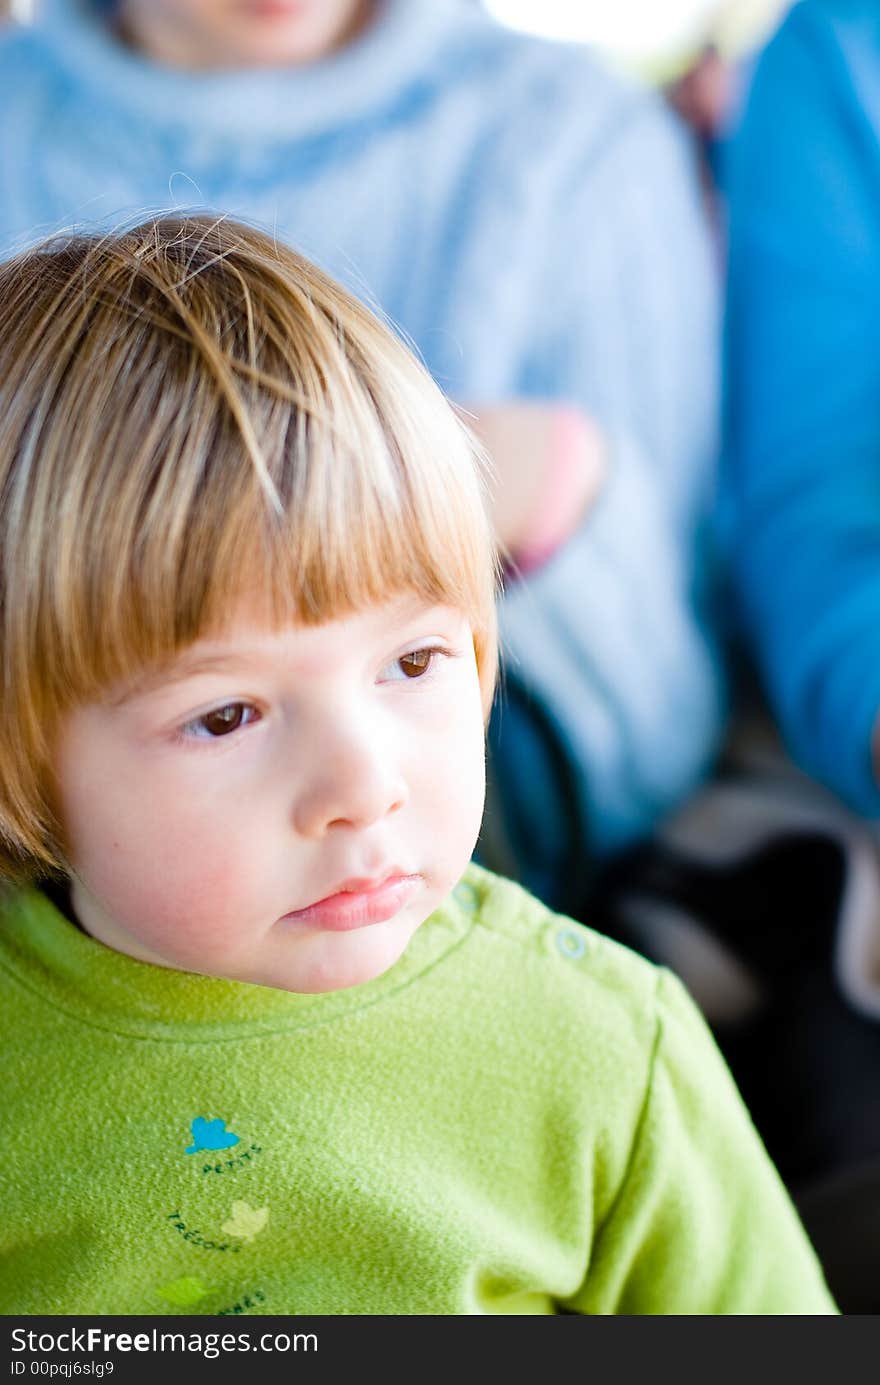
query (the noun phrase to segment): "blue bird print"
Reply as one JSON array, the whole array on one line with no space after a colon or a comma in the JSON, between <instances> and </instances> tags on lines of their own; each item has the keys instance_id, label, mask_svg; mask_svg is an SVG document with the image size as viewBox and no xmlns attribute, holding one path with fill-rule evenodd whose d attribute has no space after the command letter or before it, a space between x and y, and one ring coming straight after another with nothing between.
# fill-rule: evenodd
<instances>
[{"instance_id":1,"label":"blue bird print","mask_svg":"<svg viewBox=\"0 0 880 1385\"><path fill-rule=\"evenodd\" d=\"M206 1120L202 1117L196 1117L191 1124L191 1129L193 1144L185 1150L186 1154L194 1154L202 1150L216 1151L232 1147L239 1142L239 1137L227 1129L225 1120L221 1119Z\"/></svg>"}]
</instances>

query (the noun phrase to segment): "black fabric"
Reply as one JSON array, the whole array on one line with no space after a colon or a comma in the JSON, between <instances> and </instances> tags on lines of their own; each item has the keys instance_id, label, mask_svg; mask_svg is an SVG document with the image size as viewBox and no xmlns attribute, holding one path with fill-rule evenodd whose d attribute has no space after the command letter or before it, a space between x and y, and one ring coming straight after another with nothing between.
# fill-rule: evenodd
<instances>
[{"instance_id":1,"label":"black fabric","mask_svg":"<svg viewBox=\"0 0 880 1385\"><path fill-rule=\"evenodd\" d=\"M844 1174L820 1182L803 1191L797 1199L798 1209L822 1263L841 1310L849 1314L880 1314L880 1160L847 1170Z\"/></svg>"}]
</instances>

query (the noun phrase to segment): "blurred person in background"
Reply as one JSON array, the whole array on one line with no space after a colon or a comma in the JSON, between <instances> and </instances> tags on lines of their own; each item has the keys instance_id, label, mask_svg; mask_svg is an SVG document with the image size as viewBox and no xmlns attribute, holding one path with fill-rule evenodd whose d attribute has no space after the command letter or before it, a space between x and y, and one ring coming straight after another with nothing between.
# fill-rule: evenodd
<instances>
[{"instance_id":1,"label":"blurred person in background","mask_svg":"<svg viewBox=\"0 0 880 1385\"><path fill-rule=\"evenodd\" d=\"M777 714L793 753L803 766L867 818L880 818L877 741L880 687L877 623L880 616L880 355L876 349L880 275L880 10L872 0L810 0L797 6L763 57L729 164L725 185L731 207L730 302L730 436L737 515L736 561L743 609Z\"/></svg>"},{"instance_id":2,"label":"blurred person in background","mask_svg":"<svg viewBox=\"0 0 880 1385\"><path fill-rule=\"evenodd\" d=\"M875 820L880 819L880 655L880 352L880 9L874 0L802 0L790 13L758 64L738 129L725 155L722 179L729 217L727 521L742 627L789 750L808 775L831 790L824 805L805 778L799 796L818 802L826 824L788 881L788 902L763 953L773 951L779 994L776 1014L752 1039L751 1076L733 1062L756 1119L784 1174L825 1178L801 1204L841 1302L852 1312L880 1309L880 880ZM797 902L805 873L812 878L811 896L828 895L825 925Z\"/></svg>"},{"instance_id":3,"label":"blurred person in background","mask_svg":"<svg viewBox=\"0 0 880 1385\"><path fill-rule=\"evenodd\" d=\"M717 424L717 288L691 139L657 96L614 75L585 49L529 39L501 28L469 0L44 0L29 27L7 30L0 47L0 253L8 254L60 226L112 225L133 211L198 204L259 222L307 254L398 325L446 392L470 411L497 465L496 528L512 559L500 612L507 685L490 727L490 795L479 854L485 863L514 874L556 907L578 914L592 864L636 841L699 783L712 760L722 715L720 678L705 615L709 568L703 524L712 500Z\"/></svg>"}]
</instances>

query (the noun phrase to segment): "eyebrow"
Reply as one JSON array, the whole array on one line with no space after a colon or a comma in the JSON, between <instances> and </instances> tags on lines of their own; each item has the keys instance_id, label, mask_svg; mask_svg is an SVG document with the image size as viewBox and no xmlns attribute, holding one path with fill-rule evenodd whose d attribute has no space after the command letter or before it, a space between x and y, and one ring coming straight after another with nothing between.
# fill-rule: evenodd
<instances>
[{"instance_id":1,"label":"eyebrow","mask_svg":"<svg viewBox=\"0 0 880 1385\"><path fill-rule=\"evenodd\" d=\"M119 693L108 699L110 705L116 707L145 696L159 689L173 686L200 674L223 671L241 667L243 663L256 663L258 656L244 655L240 651L234 654L230 652L181 656L172 663L164 664L126 684Z\"/></svg>"}]
</instances>

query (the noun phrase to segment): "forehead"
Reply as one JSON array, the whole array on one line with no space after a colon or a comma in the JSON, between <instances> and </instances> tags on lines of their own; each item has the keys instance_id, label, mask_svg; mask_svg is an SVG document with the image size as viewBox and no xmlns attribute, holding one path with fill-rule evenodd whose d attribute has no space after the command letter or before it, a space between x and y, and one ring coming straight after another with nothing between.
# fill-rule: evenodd
<instances>
[{"instance_id":1,"label":"forehead","mask_svg":"<svg viewBox=\"0 0 880 1385\"><path fill-rule=\"evenodd\" d=\"M451 634L465 623L466 617L453 607L432 604L409 592L386 602L314 626L293 622L281 626L269 624L264 606L248 600L237 605L221 627L209 633L160 666L146 672L143 677L118 690L110 700L117 705L171 688L199 675L283 666L286 671L303 677L324 670L328 656L351 648L368 650L407 635Z\"/></svg>"}]
</instances>

